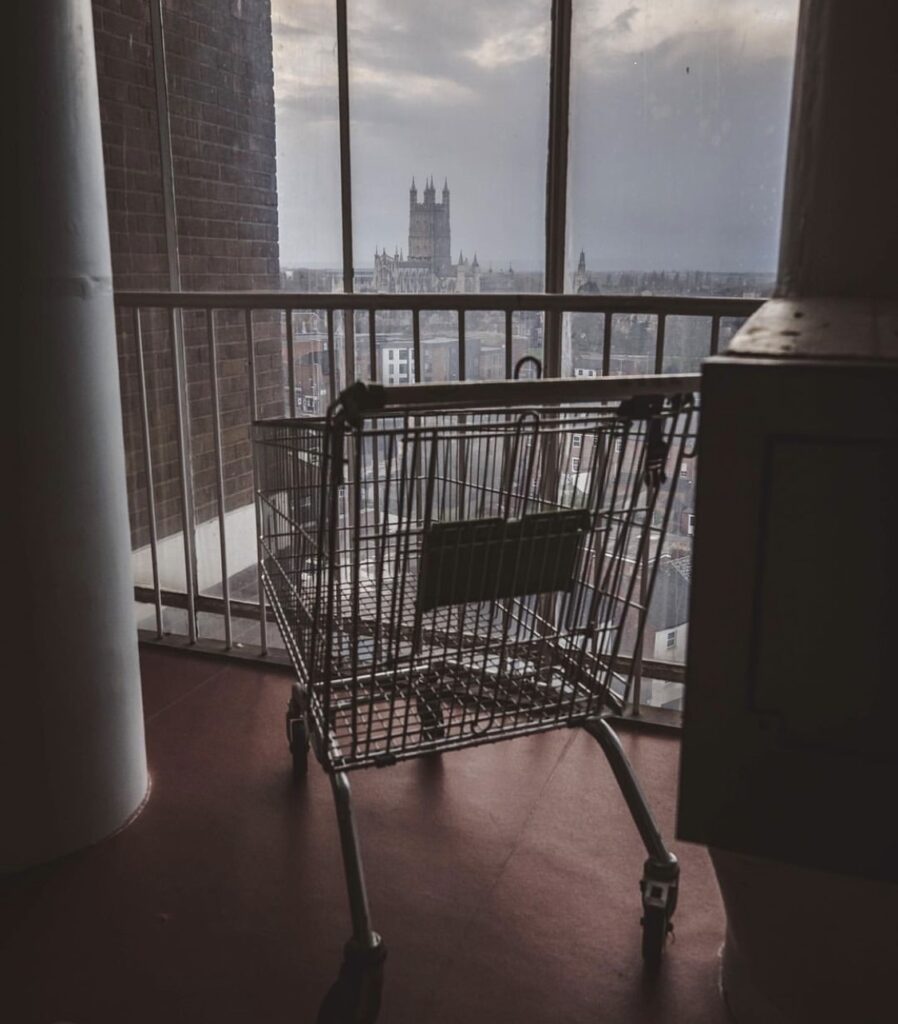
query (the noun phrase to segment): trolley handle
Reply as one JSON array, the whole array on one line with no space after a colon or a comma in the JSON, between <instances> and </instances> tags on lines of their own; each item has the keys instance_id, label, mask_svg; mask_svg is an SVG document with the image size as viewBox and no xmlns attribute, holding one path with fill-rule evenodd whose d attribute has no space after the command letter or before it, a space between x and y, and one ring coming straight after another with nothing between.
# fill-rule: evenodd
<instances>
[{"instance_id":1,"label":"trolley handle","mask_svg":"<svg viewBox=\"0 0 898 1024\"><path fill-rule=\"evenodd\" d=\"M521 380L521 371L527 365L532 363L535 367L536 379L542 379L542 363L537 357L530 355L525 355L517 361L514 367L513 374L513 380Z\"/></svg>"},{"instance_id":2,"label":"trolley handle","mask_svg":"<svg viewBox=\"0 0 898 1024\"><path fill-rule=\"evenodd\" d=\"M663 396L691 395L700 391L700 374L660 375L621 376L598 378L553 378L466 382L448 382L392 385L388 386L358 381L343 391L331 408L333 416L342 416L351 425L358 425L363 418L383 414L393 409L510 408L521 406L616 401L623 401L643 396Z\"/></svg>"}]
</instances>

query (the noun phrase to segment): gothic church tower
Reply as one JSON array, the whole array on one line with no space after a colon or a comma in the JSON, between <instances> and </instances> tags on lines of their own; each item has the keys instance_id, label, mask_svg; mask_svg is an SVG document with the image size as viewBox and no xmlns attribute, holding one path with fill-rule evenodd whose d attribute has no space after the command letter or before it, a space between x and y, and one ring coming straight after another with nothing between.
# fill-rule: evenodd
<instances>
[{"instance_id":1,"label":"gothic church tower","mask_svg":"<svg viewBox=\"0 0 898 1024\"><path fill-rule=\"evenodd\" d=\"M416 185L413 178L410 193L409 240L409 261L426 263L435 275L442 277L451 272L450 201L448 182L444 181L441 203L436 201L436 192L432 176L425 184L422 203L418 202Z\"/></svg>"}]
</instances>

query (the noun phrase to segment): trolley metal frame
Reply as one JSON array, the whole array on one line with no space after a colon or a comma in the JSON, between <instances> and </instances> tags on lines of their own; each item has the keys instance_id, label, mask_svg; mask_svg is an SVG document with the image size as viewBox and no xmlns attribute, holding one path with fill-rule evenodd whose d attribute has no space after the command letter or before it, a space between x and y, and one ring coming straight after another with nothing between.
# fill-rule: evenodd
<instances>
[{"instance_id":1,"label":"trolley metal frame","mask_svg":"<svg viewBox=\"0 0 898 1024\"><path fill-rule=\"evenodd\" d=\"M642 880L643 954L648 967L657 968L675 905L679 867L663 840L608 717L630 699L634 658L625 674L616 665L625 645L638 652L683 458L691 458L698 411L696 375L379 386L357 383L343 392L325 415L254 423L263 586L297 673L286 721L296 776L306 774L309 743L332 781L353 929L340 978L322 1008L321 1020L376 1018L384 951L371 919L347 772L564 726L584 726L607 757L648 853Z\"/></svg>"}]
</instances>

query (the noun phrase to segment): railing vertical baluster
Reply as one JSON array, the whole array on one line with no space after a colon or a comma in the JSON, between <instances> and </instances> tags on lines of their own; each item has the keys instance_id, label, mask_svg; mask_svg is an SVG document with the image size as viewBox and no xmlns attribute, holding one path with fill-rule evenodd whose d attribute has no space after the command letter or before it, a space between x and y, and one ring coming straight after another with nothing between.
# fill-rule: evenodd
<instances>
[{"instance_id":1,"label":"railing vertical baluster","mask_svg":"<svg viewBox=\"0 0 898 1024\"><path fill-rule=\"evenodd\" d=\"M260 646L263 656L268 654L266 601L262 571L262 530L261 507L258 493L259 485L256 459L252 458L253 486L253 501L255 509L257 562L257 585L260 614ZM245 313L245 330L247 346L247 362L250 418L252 424L258 417L258 410L252 309L246 308Z\"/></svg>"},{"instance_id":2,"label":"railing vertical baluster","mask_svg":"<svg viewBox=\"0 0 898 1024\"><path fill-rule=\"evenodd\" d=\"M158 562L158 541L156 515L155 492L146 385L146 377L141 324L140 307L133 307L133 326L137 359L139 395L144 456L149 535L157 632L157 638L161 639L164 635L163 622L163 613Z\"/></svg>"},{"instance_id":3,"label":"railing vertical baluster","mask_svg":"<svg viewBox=\"0 0 898 1024\"><path fill-rule=\"evenodd\" d=\"M465 311L462 309L458 311L458 380L463 381L467 380L466 357L466 318Z\"/></svg>"},{"instance_id":4,"label":"railing vertical baluster","mask_svg":"<svg viewBox=\"0 0 898 1024\"><path fill-rule=\"evenodd\" d=\"M607 311L604 315L603 330L602 371L602 375L606 377L610 375L613 320L613 313Z\"/></svg>"},{"instance_id":5,"label":"railing vertical baluster","mask_svg":"<svg viewBox=\"0 0 898 1024\"><path fill-rule=\"evenodd\" d=\"M665 340L666 314L662 312L657 314L656 340L654 368L654 373L659 374L663 372Z\"/></svg>"},{"instance_id":6,"label":"railing vertical baluster","mask_svg":"<svg viewBox=\"0 0 898 1024\"><path fill-rule=\"evenodd\" d=\"M420 332L420 311L417 307L412 310L413 342L414 378L415 383L421 383L423 373Z\"/></svg>"},{"instance_id":7,"label":"railing vertical baluster","mask_svg":"<svg viewBox=\"0 0 898 1024\"><path fill-rule=\"evenodd\" d=\"M563 337L563 313L553 308L548 308L543 313L544 318L542 363L544 376L557 378L562 376L564 361L562 349Z\"/></svg>"},{"instance_id":8,"label":"railing vertical baluster","mask_svg":"<svg viewBox=\"0 0 898 1024\"><path fill-rule=\"evenodd\" d=\"M720 315L712 315L710 345L710 355L716 355L719 350L720 322Z\"/></svg>"},{"instance_id":9,"label":"railing vertical baluster","mask_svg":"<svg viewBox=\"0 0 898 1024\"><path fill-rule=\"evenodd\" d=\"M169 310L169 324L176 398L175 404L180 476L180 493L182 508L182 525L185 566L185 585L187 596L187 622L189 643L194 644L197 639L196 594L196 562L194 542L195 519L188 396L187 392L186 359L180 307L171 306Z\"/></svg>"},{"instance_id":10,"label":"railing vertical baluster","mask_svg":"<svg viewBox=\"0 0 898 1024\"><path fill-rule=\"evenodd\" d=\"M231 613L229 576L227 566L227 547L223 458L222 447L219 385L217 375L216 339L214 309L210 307L206 313L207 339L211 393L213 438L216 461L216 471L220 561L224 607L225 645L228 650L232 648L232 617Z\"/></svg>"},{"instance_id":11,"label":"railing vertical baluster","mask_svg":"<svg viewBox=\"0 0 898 1024\"><path fill-rule=\"evenodd\" d=\"M292 417L296 417L297 413L295 368L295 347L293 313L293 309L286 309L285 313L286 317L286 338L287 350L289 399L288 404L289 413Z\"/></svg>"},{"instance_id":12,"label":"railing vertical baluster","mask_svg":"<svg viewBox=\"0 0 898 1024\"><path fill-rule=\"evenodd\" d=\"M513 335L512 331L513 321L512 322L513 313L511 309L506 309L505 314L505 343L504 347L505 365L505 379L511 379L513 374Z\"/></svg>"},{"instance_id":13,"label":"railing vertical baluster","mask_svg":"<svg viewBox=\"0 0 898 1024\"><path fill-rule=\"evenodd\" d=\"M456 439L456 463L455 470L458 481L458 490L457 494L458 506L457 515L463 515L465 496L465 471L464 440L461 436ZM458 319L458 352L459 380L463 381L467 379L466 342L466 311L462 308L457 311ZM465 423L466 418L462 415L457 417L456 422L460 425ZM482 374L482 359L480 369Z\"/></svg>"},{"instance_id":14,"label":"railing vertical baluster","mask_svg":"<svg viewBox=\"0 0 898 1024\"><path fill-rule=\"evenodd\" d=\"M381 483L379 450L383 439L374 435L371 439L373 470L371 482L373 492L374 522L377 524L381 522L380 513L380 491ZM372 306L368 311L368 332L369 340L370 380L375 383L378 379L376 331L376 309ZM375 553L378 548L375 541Z\"/></svg>"},{"instance_id":15,"label":"railing vertical baluster","mask_svg":"<svg viewBox=\"0 0 898 1024\"><path fill-rule=\"evenodd\" d=\"M355 355L355 312L351 309L343 310L344 341L343 387L347 387L357 378Z\"/></svg>"},{"instance_id":16,"label":"railing vertical baluster","mask_svg":"<svg viewBox=\"0 0 898 1024\"><path fill-rule=\"evenodd\" d=\"M337 396L336 371L336 359L334 335L334 310L330 308L326 312L327 336L328 375L329 387L329 402L335 401Z\"/></svg>"}]
</instances>

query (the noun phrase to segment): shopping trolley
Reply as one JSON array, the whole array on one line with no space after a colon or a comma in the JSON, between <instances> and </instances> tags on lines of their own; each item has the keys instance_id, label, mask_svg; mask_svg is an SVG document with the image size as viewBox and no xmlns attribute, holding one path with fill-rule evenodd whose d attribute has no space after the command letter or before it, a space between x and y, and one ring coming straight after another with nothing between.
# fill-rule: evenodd
<instances>
[{"instance_id":1,"label":"shopping trolley","mask_svg":"<svg viewBox=\"0 0 898 1024\"><path fill-rule=\"evenodd\" d=\"M306 774L309 744L332 781L353 927L338 981L326 997L319 1021L376 1019L385 946L372 928L347 772L567 726L582 725L598 742L610 764L648 853L641 882L644 961L654 969L660 959L677 899L678 863L663 841L608 717L628 704L652 587L684 457L689 458L698 414L695 375L384 386L358 383L343 392L323 417L259 421L254 426L263 586L297 674L286 718L295 775Z\"/></svg>"}]
</instances>

